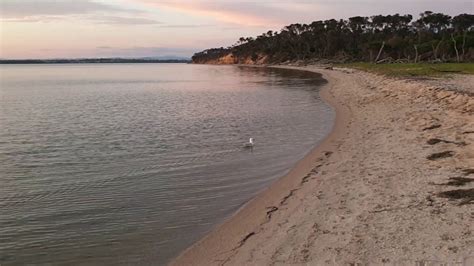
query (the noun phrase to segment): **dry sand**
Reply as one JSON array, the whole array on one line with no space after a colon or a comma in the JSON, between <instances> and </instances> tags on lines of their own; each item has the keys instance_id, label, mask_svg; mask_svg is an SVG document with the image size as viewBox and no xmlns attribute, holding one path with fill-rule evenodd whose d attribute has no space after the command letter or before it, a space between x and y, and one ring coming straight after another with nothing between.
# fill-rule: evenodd
<instances>
[{"instance_id":1,"label":"dry sand","mask_svg":"<svg viewBox=\"0 0 474 266\"><path fill-rule=\"evenodd\" d=\"M393 79L358 71L342 69L327 70L312 66L294 68L322 73L329 82L320 94L337 110L337 118L333 132L286 176L280 179L250 202L235 215L173 261L171 265L348 265L360 263L364 265L438 265L443 262L452 265L474 265L474 161L474 98L472 94L472 84L460 81L454 82ZM462 91L443 88L443 83L453 87L456 82L463 84Z\"/></svg>"}]
</instances>

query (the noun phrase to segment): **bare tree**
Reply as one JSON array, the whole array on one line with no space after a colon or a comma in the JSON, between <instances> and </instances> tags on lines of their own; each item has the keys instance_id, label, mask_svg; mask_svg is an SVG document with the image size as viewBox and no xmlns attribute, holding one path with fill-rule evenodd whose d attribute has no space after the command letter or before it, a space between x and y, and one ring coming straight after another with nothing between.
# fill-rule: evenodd
<instances>
[{"instance_id":1,"label":"bare tree","mask_svg":"<svg viewBox=\"0 0 474 266\"><path fill-rule=\"evenodd\" d=\"M454 34L451 34L451 38L453 42L455 51L456 53L457 62L459 63L460 62L459 53L457 47L457 43L454 37Z\"/></svg>"},{"instance_id":2,"label":"bare tree","mask_svg":"<svg viewBox=\"0 0 474 266\"><path fill-rule=\"evenodd\" d=\"M417 45L414 45L415 52L415 56L414 63L417 63L418 61L418 49Z\"/></svg>"},{"instance_id":3,"label":"bare tree","mask_svg":"<svg viewBox=\"0 0 474 266\"><path fill-rule=\"evenodd\" d=\"M382 53L383 49L385 45L385 41L383 41L377 56L375 60L376 64L377 63Z\"/></svg>"}]
</instances>

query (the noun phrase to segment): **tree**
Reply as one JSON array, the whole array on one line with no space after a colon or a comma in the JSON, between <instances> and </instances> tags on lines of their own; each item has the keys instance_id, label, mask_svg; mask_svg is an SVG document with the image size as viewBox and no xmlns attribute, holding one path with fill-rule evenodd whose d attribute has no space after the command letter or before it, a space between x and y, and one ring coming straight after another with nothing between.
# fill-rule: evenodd
<instances>
[{"instance_id":1,"label":"tree","mask_svg":"<svg viewBox=\"0 0 474 266\"><path fill-rule=\"evenodd\" d=\"M459 34L462 34L462 54L461 56L464 61L465 51L465 47L467 35L468 32L474 28L474 15L468 14L460 14L460 15L453 17L452 22L453 28L454 26L454 31ZM456 43L455 46L456 48Z\"/></svg>"},{"instance_id":2,"label":"tree","mask_svg":"<svg viewBox=\"0 0 474 266\"><path fill-rule=\"evenodd\" d=\"M432 60L453 61L474 61L474 14L461 14L452 18L444 14L425 11L413 22L413 16L408 14L378 15L369 17L357 16L344 20L331 19L322 21L317 21L307 24L295 23L284 27L279 31L267 31L256 37L239 38L236 44L231 47L210 49L195 54L192 59L198 62L215 62L218 58L231 54L236 62L260 61L264 59L266 63L277 63L292 60L308 60L317 59L361 61L377 62L381 60L388 61L393 59L402 60L411 60L415 62Z\"/></svg>"}]
</instances>

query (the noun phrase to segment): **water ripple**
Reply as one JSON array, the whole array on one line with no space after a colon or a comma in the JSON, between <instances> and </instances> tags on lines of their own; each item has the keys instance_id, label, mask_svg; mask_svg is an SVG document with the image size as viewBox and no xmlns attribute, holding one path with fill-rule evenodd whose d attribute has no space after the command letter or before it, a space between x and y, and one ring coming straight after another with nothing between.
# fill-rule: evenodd
<instances>
[{"instance_id":1,"label":"water ripple","mask_svg":"<svg viewBox=\"0 0 474 266\"><path fill-rule=\"evenodd\" d=\"M0 264L88 264L115 265L165 263L241 207L259 191L284 174L329 131L334 113L318 98L318 88L324 82L317 76L294 71L187 65L150 65L85 65L1 66L0 113ZM243 149L242 145L251 136L257 141L253 151Z\"/></svg>"}]
</instances>

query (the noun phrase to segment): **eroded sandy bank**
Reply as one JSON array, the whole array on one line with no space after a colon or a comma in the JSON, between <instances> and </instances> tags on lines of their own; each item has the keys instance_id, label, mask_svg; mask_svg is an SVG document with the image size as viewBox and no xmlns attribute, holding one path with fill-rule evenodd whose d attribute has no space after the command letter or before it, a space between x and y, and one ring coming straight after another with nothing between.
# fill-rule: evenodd
<instances>
[{"instance_id":1,"label":"eroded sandy bank","mask_svg":"<svg viewBox=\"0 0 474 266\"><path fill-rule=\"evenodd\" d=\"M436 261L454 263L474 263L474 181L474 99L472 94L446 90L420 81L397 80L357 71L320 69L314 66L297 68L321 73L330 82L320 94L338 111L334 131L286 176L280 179L250 202L234 216L184 253L171 264L176 265L339 265L348 263L414 265L415 261Z\"/></svg>"}]
</instances>

